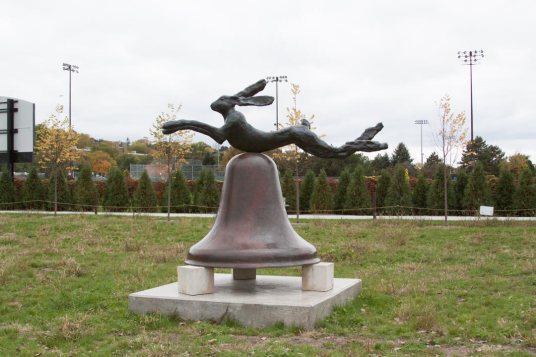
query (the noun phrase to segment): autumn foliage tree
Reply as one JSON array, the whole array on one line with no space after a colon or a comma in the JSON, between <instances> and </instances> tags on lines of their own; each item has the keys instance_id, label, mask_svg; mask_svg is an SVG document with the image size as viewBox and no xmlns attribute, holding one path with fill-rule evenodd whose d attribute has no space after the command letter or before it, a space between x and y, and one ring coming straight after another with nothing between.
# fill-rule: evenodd
<instances>
[{"instance_id":1,"label":"autumn foliage tree","mask_svg":"<svg viewBox=\"0 0 536 357\"><path fill-rule=\"evenodd\" d=\"M55 184L53 198L55 214L58 209L58 189L57 185L60 179L54 179L71 163L75 162L79 157L79 153L76 147L78 140L78 134L69 126L68 117L62 120L56 117L56 115L51 115L39 128L39 133L35 136L37 137L35 149L38 163L49 172L49 175ZM58 113L62 112L58 110Z\"/></svg>"},{"instance_id":2,"label":"autumn foliage tree","mask_svg":"<svg viewBox=\"0 0 536 357\"><path fill-rule=\"evenodd\" d=\"M99 150L93 151L88 153L84 155L86 160L90 166L92 171L103 176L107 175L110 169L117 166L115 159L108 153L104 151Z\"/></svg>"},{"instance_id":3,"label":"autumn foliage tree","mask_svg":"<svg viewBox=\"0 0 536 357\"><path fill-rule=\"evenodd\" d=\"M532 163L527 155L517 153L510 156L507 161L505 167L509 169L513 174L515 179L519 179L520 176L524 169L528 168L534 172L534 168Z\"/></svg>"},{"instance_id":4,"label":"autumn foliage tree","mask_svg":"<svg viewBox=\"0 0 536 357\"><path fill-rule=\"evenodd\" d=\"M168 104L168 111L160 113L155 119L150 130L155 150L154 157L156 159L165 160L167 167L168 179L167 186L170 187L171 183L172 172L185 162L185 156L191 151L191 141L193 136L193 132L186 130L182 130L166 135L162 133L162 127L165 122L176 119L176 115L181 108L181 105ZM167 189L167 211L169 220L171 208L171 190Z\"/></svg>"}]
</instances>

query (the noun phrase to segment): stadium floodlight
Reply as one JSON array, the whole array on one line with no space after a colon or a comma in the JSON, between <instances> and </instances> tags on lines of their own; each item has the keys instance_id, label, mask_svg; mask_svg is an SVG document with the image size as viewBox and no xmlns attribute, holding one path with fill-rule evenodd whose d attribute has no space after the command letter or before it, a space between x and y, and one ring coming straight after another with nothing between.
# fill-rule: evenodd
<instances>
[{"instance_id":1,"label":"stadium floodlight","mask_svg":"<svg viewBox=\"0 0 536 357\"><path fill-rule=\"evenodd\" d=\"M69 129L71 129L71 76L72 72L79 73L79 68L78 66L65 63L63 63L63 70L65 71L69 71Z\"/></svg>"},{"instance_id":2,"label":"stadium floodlight","mask_svg":"<svg viewBox=\"0 0 536 357\"><path fill-rule=\"evenodd\" d=\"M276 84L276 121L275 126L277 131L279 129L278 112L278 86L279 82L287 82L287 76L285 75L283 76L269 76L266 78L267 82L275 82Z\"/></svg>"},{"instance_id":3,"label":"stadium floodlight","mask_svg":"<svg viewBox=\"0 0 536 357\"><path fill-rule=\"evenodd\" d=\"M421 152L421 165L423 165L423 155L424 157L423 150L423 142L422 137L423 139L422 132L422 125L428 124L428 120L415 120L414 124L420 125L420 134Z\"/></svg>"},{"instance_id":4,"label":"stadium floodlight","mask_svg":"<svg viewBox=\"0 0 536 357\"><path fill-rule=\"evenodd\" d=\"M473 140L473 100L472 77L472 66L481 63L484 56L484 50L471 50L469 51L458 51L458 59L460 59L464 65L468 65L470 70L470 101L471 105L470 114L470 125L471 143Z\"/></svg>"}]
</instances>

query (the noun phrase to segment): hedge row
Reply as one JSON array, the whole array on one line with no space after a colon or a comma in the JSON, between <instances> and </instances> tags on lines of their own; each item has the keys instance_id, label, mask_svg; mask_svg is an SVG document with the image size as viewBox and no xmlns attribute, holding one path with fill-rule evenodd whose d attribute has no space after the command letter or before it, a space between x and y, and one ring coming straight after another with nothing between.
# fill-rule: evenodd
<instances>
[{"instance_id":1,"label":"hedge row","mask_svg":"<svg viewBox=\"0 0 536 357\"><path fill-rule=\"evenodd\" d=\"M168 183L156 182L152 183L145 171L139 180L133 180L122 171L118 169L111 169L106 181L92 181L90 169L86 167L81 169L78 181L66 180L64 173L58 175L57 199L58 205L58 210L92 211L99 208L107 211L120 212L132 211L141 212L167 212L168 200ZM32 168L26 180L16 179L12 181L7 173L0 174L0 209L7 210L18 209L43 210L54 210L54 194L55 176L42 180L38 178L36 169ZM218 206L221 183L216 182L213 174L209 169L201 173L199 181L187 181L180 170L174 173L171 182L172 189L169 199L171 207L171 212L177 213L186 212L215 212Z\"/></svg>"},{"instance_id":2,"label":"hedge row","mask_svg":"<svg viewBox=\"0 0 536 357\"><path fill-rule=\"evenodd\" d=\"M281 185L288 213L297 212L297 186L299 190L299 212L310 213L336 213L366 215L378 214L401 215L442 215L444 207L444 179L442 166L438 169L433 180L428 180L423 176L409 177L407 170L400 164L392 172L384 171L380 177L365 177L360 165L353 170L345 169L337 180L327 178L325 171L321 170L317 178L311 170L307 172L303 180L296 180L289 171L281 175ZM181 171L174 172L171 181L171 193L168 197L169 184L159 182L152 183L145 171L139 181L133 180L117 169L112 169L105 182L93 182L88 168L83 168L77 181L66 180L64 174L58 175L58 210L70 210L91 211L99 207L108 211L167 212L168 199L173 212L215 212L218 206L221 187L210 170L204 170L197 181L186 181ZM474 215L481 205L494 206L498 215L534 216L536 212L536 186L531 172L527 168L516 180L509 171L502 171L499 177L486 177L481 165L476 165L471 174L460 172L454 180L449 178L447 182L448 208L451 215ZM26 180L15 180L15 185L4 172L0 178L0 209L54 209L54 177L41 181L33 168Z\"/></svg>"}]
</instances>

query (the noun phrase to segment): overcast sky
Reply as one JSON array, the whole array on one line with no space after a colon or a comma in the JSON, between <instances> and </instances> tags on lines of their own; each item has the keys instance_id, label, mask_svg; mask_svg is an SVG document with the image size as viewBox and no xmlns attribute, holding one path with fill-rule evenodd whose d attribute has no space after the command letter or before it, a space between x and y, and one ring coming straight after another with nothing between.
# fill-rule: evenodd
<instances>
[{"instance_id":1,"label":"overcast sky","mask_svg":"<svg viewBox=\"0 0 536 357\"><path fill-rule=\"evenodd\" d=\"M474 132L510 155L520 151L536 159L536 1L484 1L334 1L245 1L43 1L3 0L0 15L1 46L0 95L27 100L36 103L36 123L43 122L60 102L68 109L68 72L62 71L62 62L78 65L81 71L72 77L72 119L75 130L108 140L133 140L146 136L156 116L167 109L167 103L183 104L179 117L200 120L218 126L223 124L220 114L210 110L209 104L222 94L233 94L259 79L272 75L287 75L290 82L300 84L302 91L298 98L298 106L306 115L315 114L317 131L324 135L327 142L337 145L356 138L367 127L383 121L385 128L375 139L389 143L389 154L401 140L407 145L415 161L420 161L420 131L413 121L426 119L431 123L423 129L424 158L436 149L432 136L439 124L437 102L444 94L450 94L454 111L465 111L470 122L469 69L457 60L458 50L484 49L483 63L473 67ZM243 108L249 122L264 130L272 130L275 122L275 105ZM279 85L280 120L284 120L291 98L289 83ZM269 84L263 94L275 95L275 84Z\"/></svg>"}]
</instances>

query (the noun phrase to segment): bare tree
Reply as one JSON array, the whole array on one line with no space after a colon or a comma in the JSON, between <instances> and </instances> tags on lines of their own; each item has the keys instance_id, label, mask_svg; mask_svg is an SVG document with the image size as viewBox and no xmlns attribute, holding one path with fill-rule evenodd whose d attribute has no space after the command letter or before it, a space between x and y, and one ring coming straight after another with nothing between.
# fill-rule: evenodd
<instances>
[{"instance_id":1,"label":"bare tree","mask_svg":"<svg viewBox=\"0 0 536 357\"><path fill-rule=\"evenodd\" d=\"M450 173L450 169L456 160L459 151L466 144L467 130L465 127L465 113L461 112L456 114L452 112L451 105L451 99L449 95L444 95L440 100L438 105L440 125L440 129L434 137L434 140L442 155L443 165L443 177L444 185L443 189L444 201L444 218L446 223L448 217L448 178Z\"/></svg>"}]
</instances>

